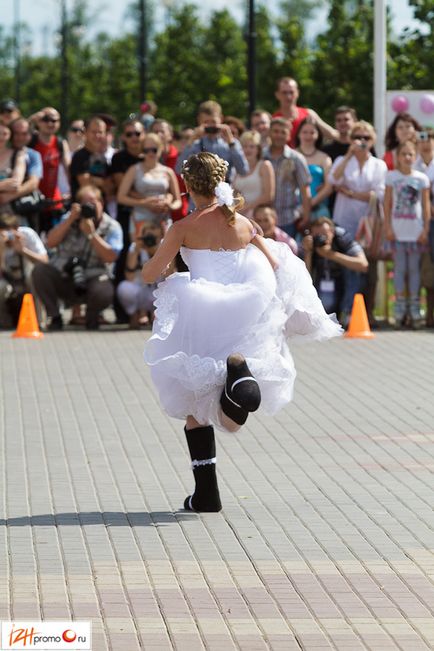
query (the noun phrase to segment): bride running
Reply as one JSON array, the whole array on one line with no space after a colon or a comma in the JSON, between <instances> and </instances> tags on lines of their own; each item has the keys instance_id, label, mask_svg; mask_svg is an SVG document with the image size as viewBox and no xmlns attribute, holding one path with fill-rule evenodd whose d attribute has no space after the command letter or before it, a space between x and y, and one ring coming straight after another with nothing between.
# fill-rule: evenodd
<instances>
[{"instance_id":1,"label":"bride running","mask_svg":"<svg viewBox=\"0 0 434 651\"><path fill-rule=\"evenodd\" d=\"M231 432L238 430L251 412L256 411L260 404L269 414L274 414L292 399L296 371L286 341L290 338L322 340L340 335L342 327L325 313L304 263L294 255L286 245L259 237L251 221L236 212L237 203L228 184L224 183L227 170L227 163L213 153L201 152L184 161L182 173L188 191L196 206L195 210L170 228L156 253L144 266L142 272L145 283L155 283L179 251L191 271L173 274L160 284L154 295L156 311L152 335L145 347L145 361L151 368L152 379L158 391L162 407L169 416L186 420L185 430L195 481L195 491L184 501L184 508L200 512L215 512L221 509L216 473L216 455L214 427Z\"/></svg>"}]
</instances>

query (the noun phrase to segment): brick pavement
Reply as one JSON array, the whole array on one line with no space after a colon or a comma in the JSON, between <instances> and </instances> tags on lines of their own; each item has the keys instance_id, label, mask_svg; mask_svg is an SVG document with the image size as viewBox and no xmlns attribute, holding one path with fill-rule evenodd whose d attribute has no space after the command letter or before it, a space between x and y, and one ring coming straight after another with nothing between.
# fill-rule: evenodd
<instances>
[{"instance_id":1,"label":"brick pavement","mask_svg":"<svg viewBox=\"0 0 434 651\"><path fill-rule=\"evenodd\" d=\"M0 482L0 619L92 619L94 651L176 650L323 650L420 651L434 648L434 399L434 337L432 333L383 333L371 342L349 340L293 347L299 374L294 403L274 418L255 414L240 435L218 435L218 464L224 512L199 516L179 510L193 483L181 423L162 416L141 357L144 333L115 332L83 333L74 331L45 336L43 341L11 340L7 333L0 334Z\"/></svg>"}]
</instances>

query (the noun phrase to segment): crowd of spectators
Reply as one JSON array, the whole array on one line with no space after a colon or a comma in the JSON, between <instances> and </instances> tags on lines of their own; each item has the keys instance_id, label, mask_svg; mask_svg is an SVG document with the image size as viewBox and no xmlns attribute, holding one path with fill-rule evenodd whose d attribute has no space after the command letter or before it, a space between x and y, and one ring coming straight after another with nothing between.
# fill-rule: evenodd
<instances>
[{"instance_id":1,"label":"crowd of spectators","mask_svg":"<svg viewBox=\"0 0 434 651\"><path fill-rule=\"evenodd\" d=\"M393 259L395 292L394 321L397 327L417 327L422 324L421 289L426 297L425 326L434 328L434 130L419 124L409 113L398 113L387 131L383 160L375 155L376 133L371 124L358 117L354 107L337 106L333 126L326 123L313 109L297 105L300 93L296 80L288 77L277 80L275 114L257 108L252 114L248 126L237 116L225 115L217 101L207 100L198 107L197 124L174 128L151 102L146 102L120 125L106 112L72 120L63 139L59 134L62 119L55 107L47 107L25 118L12 98L0 102L0 328L15 327L23 294L31 291L46 314L46 330L53 331L64 328L65 308L71 308L70 324L94 330L104 323L103 310L113 305L116 321L137 329L152 322L154 286L146 284L139 273L144 262L152 257L172 222L183 218L191 208L180 173L183 160L200 151L214 152L228 162L227 180L245 200L242 212L256 223L264 236L284 243L303 258L327 312L336 312L342 323L347 324L355 292L363 291L371 324L376 325L374 316L378 260ZM179 255L172 269L186 270Z\"/></svg>"}]
</instances>

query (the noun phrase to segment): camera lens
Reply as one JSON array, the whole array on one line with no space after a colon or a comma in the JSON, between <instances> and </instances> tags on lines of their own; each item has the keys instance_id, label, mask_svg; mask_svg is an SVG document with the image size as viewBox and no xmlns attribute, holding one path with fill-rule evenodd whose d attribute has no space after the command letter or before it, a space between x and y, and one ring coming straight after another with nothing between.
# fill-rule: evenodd
<instances>
[{"instance_id":1,"label":"camera lens","mask_svg":"<svg viewBox=\"0 0 434 651\"><path fill-rule=\"evenodd\" d=\"M96 209L95 205L89 202L88 202L81 205L81 214L82 218L87 219L95 219L96 217Z\"/></svg>"}]
</instances>

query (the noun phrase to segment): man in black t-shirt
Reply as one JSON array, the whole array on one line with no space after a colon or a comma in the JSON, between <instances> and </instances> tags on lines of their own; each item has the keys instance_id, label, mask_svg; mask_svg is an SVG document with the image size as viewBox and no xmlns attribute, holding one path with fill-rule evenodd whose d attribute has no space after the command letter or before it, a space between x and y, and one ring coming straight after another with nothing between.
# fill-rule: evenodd
<instances>
[{"instance_id":1,"label":"man in black t-shirt","mask_svg":"<svg viewBox=\"0 0 434 651\"><path fill-rule=\"evenodd\" d=\"M305 264L311 275L316 289L326 311L340 314L343 321L346 321L347 314L343 315L341 313L347 310L347 305L352 303L352 297L347 296L346 287L347 270L364 273L368 271L368 263L362 248L343 228L336 226L332 220L326 217L321 217L311 223L309 234L306 234L302 241Z\"/></svg>"},{"instance_id":2,"label":"man in black t-shirt","mask_svg":"<svg viewBox=\"0 0 434 651\"><path fill-rule=\"evenodd\" d=\"M72 160L70 169L71 181L71 191L73 202L79 188L90 184L99 188L105 197L112 194L110 175L110 165L106 158L105 152L107 145L107 127L105 122L97 116L92 116L85 124L85 146L74 153Z\"/></svg>"},{"instance_id":3,"label":"man in black t-shirt","mask_svg":"<svg viewBox=\"0 0 434 651\"><path fill-rule=\"evenodd\" d=\"M116 194L123 177L127 170L133 165L143 160L143 144L145 137L145 130L143 125L138 119L130 119L123 123L122 128L122 141L125 147L114 154L112 159L110 172L115 195ZM129 229L129 224L131 209L130 207L118 203L117 208L117 219L122 228L124 241L124 247L116 263L114 277L114 283L116 287L124 278L126 259L130 244ZM118 322L128 322L129 318L116 298L114 306Z\"/></svg>"},{"instance_id":4,"label":"man in black t-shirt","mask_svg":"<svg viewBox=\"0 0 434 651\"><path fill-rule=\"evenodd\" d=\"M350 134L353 126L357 120L357 116L356 112L353 108L346 106L340 106L335 111L335 127L339 134L338 138L323 146L322 150L334 161L338 156L342 156L346 154L351 143Z\"/></svg>"}]
</instances>

